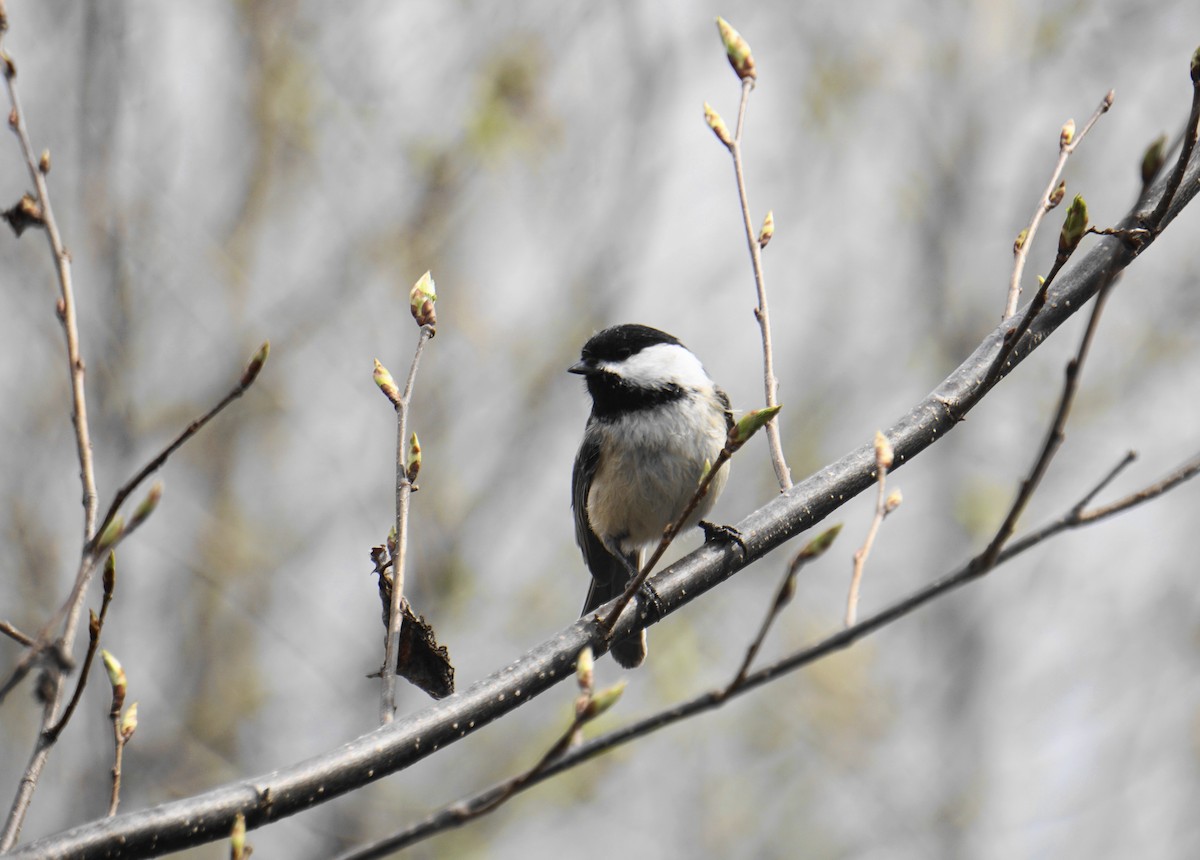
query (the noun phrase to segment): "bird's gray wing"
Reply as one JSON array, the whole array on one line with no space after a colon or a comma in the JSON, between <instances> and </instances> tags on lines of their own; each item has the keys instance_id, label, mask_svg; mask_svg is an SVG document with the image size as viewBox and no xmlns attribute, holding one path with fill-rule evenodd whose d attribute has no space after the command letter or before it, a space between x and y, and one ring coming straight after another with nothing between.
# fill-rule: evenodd
<instances>
[{"instance_id":1,"label":"bird's gray wing","mask_svg":"<svg viewBox=\"0 0 1200 860\"><path fill-rule=\"evenodd\" d=\"M588 426L574 464L572 481L573 491L572 507L574 512L576 539L592 578L588 594L581 615L586 614L621 594L627 584L628 574L626 564L610 553L592 529L587 514L587 500L592 481L598 467L600 458L599 436L592 431L593 419L589 419ZM636 566L639 553L632 553L627 560Z\"/></svg>"}]
</instances>

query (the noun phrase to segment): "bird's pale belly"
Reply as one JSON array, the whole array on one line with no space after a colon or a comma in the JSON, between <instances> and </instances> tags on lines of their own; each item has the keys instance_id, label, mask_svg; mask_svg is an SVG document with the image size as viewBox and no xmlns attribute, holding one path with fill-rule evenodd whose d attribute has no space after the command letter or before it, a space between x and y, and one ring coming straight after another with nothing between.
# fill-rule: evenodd
<instances>
[{"instance_id":1,"label":"bird's pale belly","mask_svg":"<svg viewBox=\"0 0 1200 860\"><path fill-rule=\"evenodd\" d=\"M664 529L679 517L697 489L707 459L711 462L721 448L718 444L710 457L696 460L673 452L668 456L641 453L614 457L600 463L588 500L588 516L594 530L599 534L611 536L627 552L659 540ZM693 526L710 511L726 480L728 463L714 479L708 492L685 523L685 527ZM624 491L618 494L601 490L613 487L624 487Z\"/></svg>"}]
</instances>

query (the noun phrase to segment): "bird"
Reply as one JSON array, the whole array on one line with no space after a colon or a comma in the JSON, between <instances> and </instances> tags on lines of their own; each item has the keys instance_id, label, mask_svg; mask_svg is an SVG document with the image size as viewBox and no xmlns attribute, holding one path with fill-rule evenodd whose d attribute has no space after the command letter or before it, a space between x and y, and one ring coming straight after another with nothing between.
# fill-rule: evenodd
<instances>
[{"instance_id":1,"label":"bird","mask_svg":"<svg viewBox=\"0 0 1200 860\"><path fill-rule=\"evenodd\" d=\"M658 542L669 525L678 520L695 493L706 469L715 462L734 423L727 394L712 381L699 359L673 335L645 325L626 323L607 328L592 336L582 347L580 360L567 370L583 377L593 405L573 467L572 496L576 540L592 578L581 618L623 593L640 568L645 547ZM610 651L617 663L626 669L637 668L648 653L645 630L613 641ZM703 526L708 535L710 526L702 520L711 510L728 477L728 461L714 477L708 490L682 527Z\"/></svg>"}]
</instances>

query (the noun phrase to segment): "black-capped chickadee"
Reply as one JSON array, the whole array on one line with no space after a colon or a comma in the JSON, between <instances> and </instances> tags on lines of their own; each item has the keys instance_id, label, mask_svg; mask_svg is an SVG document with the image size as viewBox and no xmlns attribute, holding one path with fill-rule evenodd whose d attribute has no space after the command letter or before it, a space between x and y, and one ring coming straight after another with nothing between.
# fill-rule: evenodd
<instances>
[{"instance_id":1,"label":"black-capped chickadee","mask_svg":"<svg viewBox=\"0 0 1200 860\"><path fill-rule=\"evenodd\" d=\"M584 376L593 406L573 469L573 504L577 541L593 579L581 614L585 615L621 594L641 565L643 548L660 540L666 527L677 520L695 493L707 463L714 462L725 444L732 417L727 396L708 376L698 358L672 335L644 325L622 324L599 332L582 347L581 359L568 370ZM647 655L645 630L614 642L610 650L618 663L627 669L639 666ZM724 464L685 526L696 526L711 509L727 479L728 463Z\"/></svg>"}]
</instances>

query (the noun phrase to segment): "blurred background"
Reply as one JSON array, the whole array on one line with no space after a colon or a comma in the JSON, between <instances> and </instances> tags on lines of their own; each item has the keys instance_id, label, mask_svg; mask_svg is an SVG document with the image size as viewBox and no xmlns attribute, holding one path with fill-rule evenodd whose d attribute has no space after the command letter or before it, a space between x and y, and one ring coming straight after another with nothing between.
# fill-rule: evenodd
<instances>
[{"instance_id":1,"label":"blurred background","mask_svg":"<svg viewBox=\"0 0 1200 860\"><path fill-rule=\"evenodd\" d=\"M778 232L765 255L789 460L797 480L873 437L937 384L1000 319L1015 239L1048 179L1065 119L1082 124L1111 87L1117 100L1070 161L1064 177L1100 226L1116 223L1136 195L1141 153L1159 133L1178 134L1191 101L1187 62L1200 40L1200 4L1089 0L860 4L728 3L220 2L10 2L6 48L15 60L34 146L52 151L51 196L73 258L101 500L229 387L263 339L273 348L260 382L164 468L165 498L151 521L119 551L119 584L104 642L123 662L142 723L126 754L122 810L134 810L310 757L376 726L383 627L368 553L393 522L394 413L371 381L373 357L404 374L416 339L406 292L426 268L437 278L439 333L423 356L412 420L424 446L407 593L448 645L463 689L575 620L587 587L569 512L569 473L589 402L568 367L593 331L623 320L658 325L685 340L742 410L761 405L761 358L751 279L729 157L702 120L705 99L733 123L739 91L712 22L721 13L749 39L761 74L746 120L745 161L755 222L773 208ZM486 819L413 848L411 857L1174 858L1200 853L1200 606L1194 544L1200 486L1194 483L1113 521L1064 536L837 656L528 792ZM1105 315L1065 446L1023 524L1033 527L1068 508L1132 447L1141 454L1103 499L1144 486L1195 453L1200 419L1199 206L1192 205L1126 274ZM80 496L53 268L43 235L0 235L0 529L0 616L32 632L64 597L79 554ZM866 573L861 609L869 613L959 564L987 542L1036 452L1087 314L1077 315L951 434L893 477L906 502L885 524ZM411 770L250 835L262 857L318 858L380 835L532 764L568 721L574 690L563 686ZM779 552L651 630L650 659L598 729L617 725L729 679L787 562ZM99 671L49 764L22 836L27 840L105 813L111 762L108 687ZM846 527L832 554L802 574L797 597L766 644L764 660L836 630L873 499L862 497L831 518ZM27 684L0 709L0 772L6 808L34 740L38 711ZM764 441L740 454L714 518L735 523L776 492ZM11 134L0 149L0 203L8 207L31 185ZM1049 268L1061 212L1053 213L1032 251L1024 285ZM425 708L425 695L403 686L401 712ZM20 649L3 640L0 665L11 666ZM621 674L604 658L598 684ZM226 857L219 844L187 856Z\"/></svg>"}]
</instances>

